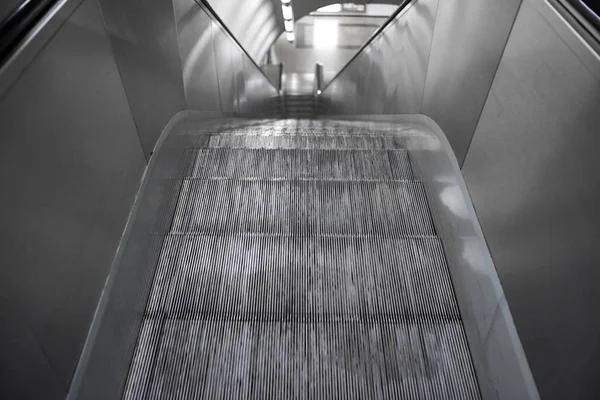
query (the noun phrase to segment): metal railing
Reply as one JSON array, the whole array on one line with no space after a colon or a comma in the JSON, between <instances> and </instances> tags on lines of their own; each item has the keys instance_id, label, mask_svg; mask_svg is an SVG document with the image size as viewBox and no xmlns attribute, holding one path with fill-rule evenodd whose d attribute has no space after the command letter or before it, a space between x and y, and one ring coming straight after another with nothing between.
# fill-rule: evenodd
<instances>
[{"instance_id":1,"label":"metal railing","mask_svg":"<svg viewBox=\"0 0 600 400\"><path fill-rule=\"evenodd\" d=\"M267 82L272 85L274 89L278 90L278 88L269 80L267 76L261 68L241 44L229 29L224 22L210 5L207 0L195 0L197 4L199 4L220 26L234 42L238 47L245 55L254 65L258 71L262 74Z\"/></svg>"},{"instance_id":2,"label":"metal railing","mask_svg":"<svg viewBox=\"0 0 600 400\"><path fill-rule=\"evenodd\" d=\"M59 0L25 0L2 21L0 23L0 65L7 61L16 50L31 30Z\"/></svg>"},{"instance_id":3,"label":"metal railing","mask_svg":"<svg viewBox=\"0 0 600 400\"><path fill-rule=\"evenodd\" d=\"M323 87L323 65L319 63L316 63L315 70L315 75L313 89L313 94L317 96L321 94Z\"/></svg>"},{"instance_id":4,"label":"metal railing","mask_svg":"<svg viewBox=\"0 0 600 400\"><path fill-rule=\"evenodd\" d=\"M360 48L357 52L344 66L322 89L322 91L325 91L329 85L345 71L349 66L375 39L384 30L392 23L393 23L398 15L410 4L415 0L403 0L396 10L370 37Z\"/></svg>"}]
</instances>

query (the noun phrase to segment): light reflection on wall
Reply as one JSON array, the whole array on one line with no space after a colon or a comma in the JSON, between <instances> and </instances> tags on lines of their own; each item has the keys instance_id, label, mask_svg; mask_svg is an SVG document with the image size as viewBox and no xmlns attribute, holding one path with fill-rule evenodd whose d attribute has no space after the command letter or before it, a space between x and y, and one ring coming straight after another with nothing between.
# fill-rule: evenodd
<instances>
[{"instance_id":1,"label":"light reflection on wall","mask_svg":"<svg viewBox=\"0 0 600 400\"><path fill-rule=\"evenodd\" d=\"M333 19L316 19L314 22L314 37L313 39L314 47L318 49L322 49L333 48L337 47L338 41L339 28L338 21Z\"/></svg>"}]
</instances>

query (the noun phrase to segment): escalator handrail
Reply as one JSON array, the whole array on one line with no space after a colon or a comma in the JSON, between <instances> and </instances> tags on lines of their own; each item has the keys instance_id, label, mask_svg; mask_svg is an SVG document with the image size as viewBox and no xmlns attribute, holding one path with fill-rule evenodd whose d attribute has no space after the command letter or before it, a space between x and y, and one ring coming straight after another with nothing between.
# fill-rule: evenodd
<instances>
[{"instance_id":1,"label":"escalator handrail","mask_svg":"<svg viewBox=\"0 0 600 400\"><path fill-rule=\"evenodd\" d=\"M210 15L220 26L228 35L256 68L263 76L270 86L271 85L279 94L279 90L275 86L269 79L262 69L250 55L233 34L224 22L218 15L215 10L211 7L207 0L195 0L197 4L204 8Z\"/></svg>"},{"instance_id":2,"label":"escalator handrail","mask_svg":"<svg viewBox=\"0 0 600 400\"><path fill-rule=\"evenodd\" d=\"M0 23L0 67L11 57L28 34L42 19L59 0L25 0ZM262 70L235 37L219 17L206 0L196 0L199 4L207 10L213 19L217 21L230 37L264 77L267 82L276 90L275 86L270 82Z\"/></svg>"},{"instance_id":3,"label":"escalator handrail","mask_svg":"<svg viewBox=\"0 0 600 400\"><path fill-rule=\"evenodd\" d=\"M396 17L410 4L415 0L403 0L403 1L394 12L369 38L360 48L354 55L344 66L341 70L337 72L333 78L326 84L322 90L323 93L330 85L334 81L340 76L359 55L363 53L363 52L379 35L388 26L395 21Z\"/></svg>"},{"instance_id":4,"label":"escalator handrail","mask_svg":"<svg viewBox=\"0 0 600 400\"><path fill-rule=\"evenodd\" d=\"M41 20L54 5L58 3L58 0L25 0L3 20L0 23L0 66L2 66L14 53L33 27L37 25Z\"/></svg>"}]
</instances>

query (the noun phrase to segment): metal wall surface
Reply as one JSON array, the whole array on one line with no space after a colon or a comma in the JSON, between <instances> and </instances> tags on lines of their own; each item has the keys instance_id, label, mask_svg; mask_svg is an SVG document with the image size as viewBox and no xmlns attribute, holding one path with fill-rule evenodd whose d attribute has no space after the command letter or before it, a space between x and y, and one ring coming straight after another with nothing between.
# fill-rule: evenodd
<instances>
[{"instance_id":1,"label":"metal wall surface","mask_svg":"<svg viewBox=\"0 0 600 400\"><path fill-rule=\"evenodd\" d=\"M282 83L282 64L265 64L260 66L262 70L269 80L276 88L280 88Z\"/></svg>"},{"instance_id":2,"label":"metal wall surface","mask_svg":"<svg viewBox=\"0 0 600 400\"><path fill-rule=\"evenodd\" d=\"M221 108L223 112L231 112L235 111L234 106L235 91L233 77L232 53L234 46L233 42L229 39L224 31L218 26L216 22L212 22L211 27L213 39L216 63L219 67L218 74L218 81L221 100Z\"/></svg>"},{"instance_id":3,"label":"metal wall surface","mask_svg":"<svg viewBox=\"0 0 600 400\"><path fill-rule=\"evenodd\" d=\"M504 53L463 167L463 173L496 266L517 328L541 395L545 399L593 399L600 397L600 321L598 314L600 275L600 254L598 250L600 218L598 207L600 184L598 153L600 146L600 59L545 1L524 0Z\"/></svg>"},{"instance_id":4,"label":"metal wall surface","mask_svg":"<svg viewBox=\"0 0 600 400\"><path fill-rule=\"evenodd\" d=\"M2 224L0 231L0 327L0 358L3 362L0 377L0 399L57 399L64 398L76 365L145 166L145 159L104 27L101 13L96 0L86 0L67 21L43 50L0 98L0 119L2 123L0 139L0 217Z\"/></svg>"},{"instance_id":5,"label":"metal wall surface","mask_svg":"<svg viewBox=\"0 0 600 400\"><path fill-rule=\"evenodd\" d=\"M331 112L350 114L396 114L419 113L421 106L436 14L439 0L418 0L409 5L384 31L325 88L322 96L324 100L332 105Z\"/></svg>"},{"instance_id":6,"label":"metal wall surface","mask_svg":"<svg viewBox=\"0 0 600 400\"><path fill-rule=\"evenodd\" d=\"M215 56L215 46L213 40L212 27L213 23L209 16L192 0L173 0L175 13L179 50L181 61L184 90L188 109L212 111L221 111L221 103Z\"/></svg>"},{"instance_id":7,"label":"metal wall surface","mask_svg":"<svg viewBox=\"0 0 600 400\"><path fill-rule=\"evenodd\" d=\"M229 34L211 14L208 10L193 0L174 0L179 50L181 60L183 81L187 107L190 110L265 114L265 104L269 99L278 96L278 92L266 76L251 60Z\"/></svg>"},{"instance_id":8,"label":"metal wall surface","mask_svg":"<svg viewBox=\"0 0 600 400\"><path fill-rule=\"evenodd\" d=\"M463 160L475 129L505 45L520 4L520 0L495 1L491 0L459 0L439 2L435 0L417 0L409 9L399 15L394 22L353 61L332 83L324 92L323 98L333 112L349 114L361 113L384 114L422 113L434 119L448 136L460 164ZM359 100L349 100L349 96L356 96ZM365 89L357 89L359 85Z\"/></svg>"},{"instance_id":9,"label":"metal wall surface","mask_svg":"<svg viewBox=\"0 0 600 400\"><path fill-rule=\"evenodd\" d=\"M427 78L421 111L436 121L447 135L460 164L462 164L478 120L519 7L521 0L456 0L440 2L435 25L435 30L427 72Z\"/></svg>"},{"instance_id":10,"label":"metal wall surface","mask_svg":"<svg viewBox=\"0 0 600 400\"><path fill-rule=\"evenodd\" d=\"M247 55L220 24L206 13L209 12L191 0L175 0L177 16L177 28L179 36L179 45L183 68L184 86L189 110L220 111L226 113L238 113L246 115L262 115L270 113L269 101L277 99L279 93L263 72Z\"/></svg>"},{"instance_id":11,"label":"metal wall surface","mask_svg":"<svg viewBox=\"0 0 600 400\"><path fill-rule=\"evenodd\" d=\"M260 64L271 45L284 30L282 13L280 0L247 0L243 1L233 0L208 0L208 2L233 35L256 62Z\"/></svg>"},{"instance_id":12,"label":"metal wall surface","mask_svg":"<svg viewBox=\"0 0 600 400\"><path fill-rule=\"evenodd\" d=\"M129 102L142 142L146 156L150 155L160 134L167 123L177 112L186 109L181 63L179 55L173 4L173 0L158 0L149 2L141 0L122 1L118 0L99 0L122 80L128 96Z\"/></svg>"}]
</instances>

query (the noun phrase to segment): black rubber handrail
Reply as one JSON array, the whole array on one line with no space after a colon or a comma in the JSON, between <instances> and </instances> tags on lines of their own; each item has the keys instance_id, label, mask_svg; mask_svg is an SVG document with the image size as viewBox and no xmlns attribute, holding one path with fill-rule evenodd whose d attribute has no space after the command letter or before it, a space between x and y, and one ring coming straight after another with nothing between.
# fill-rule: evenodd
<instances>
[{"instance_id":1,"label":"black rubber handrail","mask_svg":"<svg viewBox=\"0 0 600 400\"><path fill-rule=\"evenodd\" d=\"M600 17L591 7L587 5L585 1L579 0L562 0L568 3L580 14L579 18L583 19L594 27L591 29L596 31L594 32L590 32L594 34L594 37L598 38L598 32L600 29ZM589 31L590 27L585 26Z\"/></svg>"},{"instance_id":2,"label":"black rubber handrail","mask_svg":"<svg viewBox=\"0 0 600 400\"><path fill-rule=\"evenodd\" d=\"M322 90L323 93L329 87L331 83L339 77L349 66L379 35L389 25L394 22L396 18L413 0L404 0L393 13L370 37L360 48L356 53L344 66L325 86Z\"/></svg>"},{"instance_id":3,"label":"black rubber handrail","mask_svg":"<svg viewBox=\"0 0 600 400\"><path fill-rule=\"evenodd\" d=\"M596 53L600 54L600 18L593 10L588 7L580 0L547 0L554 8L568 23L592 48Z\"/></svg>"},{"instance_id":4,"label":"black rubber handrail","mask_svg":"<svg viewBox=\"0 0 600 400\"><path fill-rule=\"evenodd\" d=\"M279 65L279 75L278 86L277 88L279 93L281 93L283 86L283 80L284 66L283 62L280 62Z\"/></svg>"},{"instance_id":5,"label":"black rubber handrail","mask_svg":"<svg viewBox=\"0 0 600 400\"><path fill-rule=\"evenodd\" d=\"M4 64L12 55L33 27L35 27L58 0L24 0L13 12L0 23L0 66ZM223 22L206 0L196 0L221 26L249 59L272 87L277 90L258 65Z\"/></svg>"},{"instance_id":6,"label":"black rubber handrail","mask_svg":"<svg viewBox=\"0 0 600 400\"><path fill-rule=\"evenodd\" d=\"M59 0L24 0L13 12L0 23L0 65L3 65L17 49L32 28L37 25L46 14Z\"/></svg>"},{"instance_id":7,"label":"black rubber handrail","mask_svg":"<svg viewBox=\"0 0 600 400\"><path fill-rule=\"evenodd\" d=\"M277 89L264 72L256 62L250 55L233 34L229 29L224 22L210 5L207 0L195 0L197 4L204 8L210 15L221 27L230 37L247 57L254 65L258 71L262 74L267 82L276 90Z\"/></svg>"}]
</instances>

